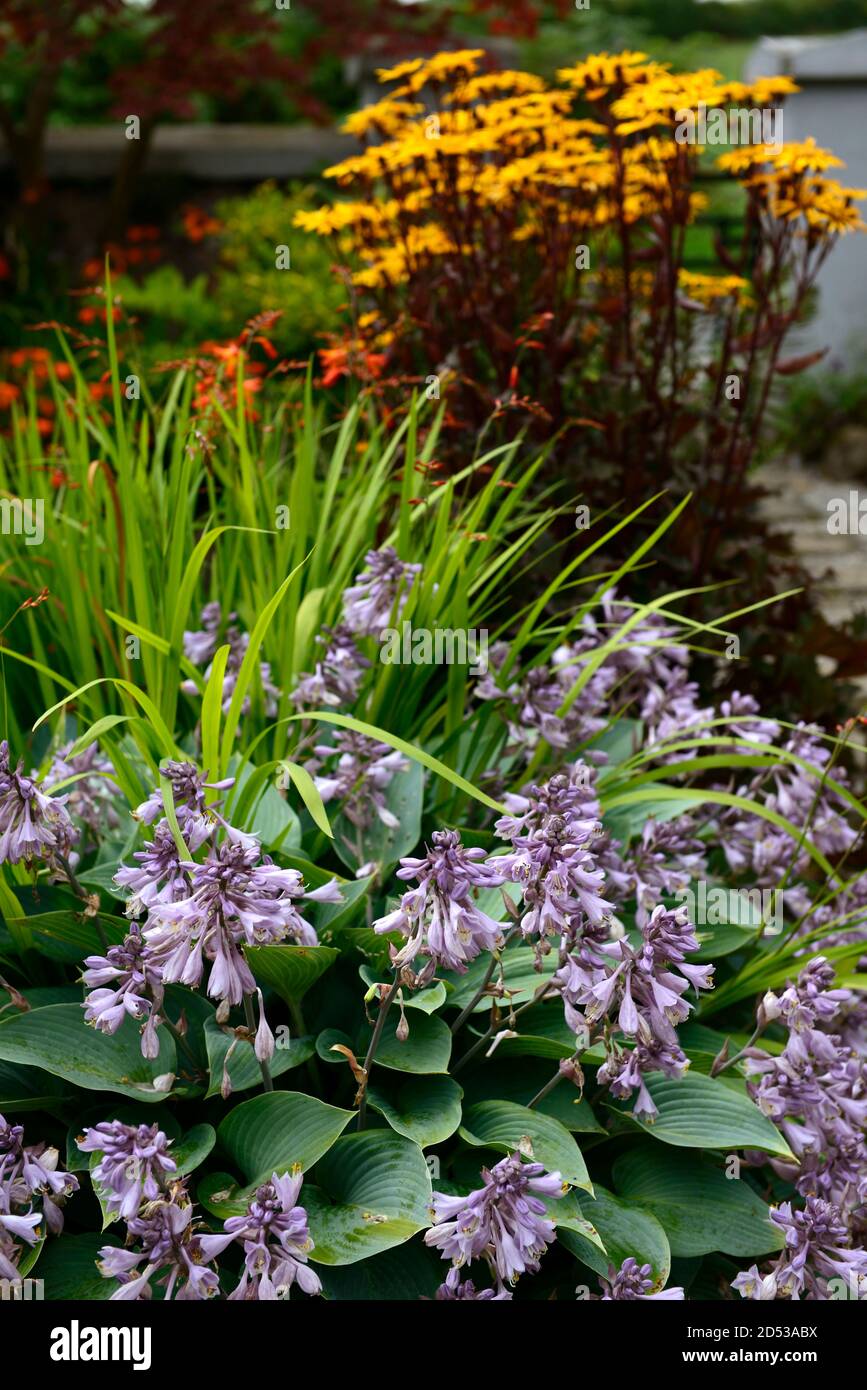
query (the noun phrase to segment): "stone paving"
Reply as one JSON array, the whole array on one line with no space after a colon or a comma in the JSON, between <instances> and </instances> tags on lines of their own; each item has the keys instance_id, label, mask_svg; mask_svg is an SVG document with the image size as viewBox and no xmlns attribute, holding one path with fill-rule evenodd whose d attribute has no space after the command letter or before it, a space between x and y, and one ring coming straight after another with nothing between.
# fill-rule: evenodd
<instances>
[{"instance_id":1,"label":"stone paving","mask_svg":"<svg viewBox=\"0 0 867 1390\"><path fill-rule=\"evenodd\" d=\"M836 623L852 617L857 610L867 610L867 485L827 477L815 467L805 466L792 458L765 465L756 477L773 495L763 500L760 510L776 529L790 534L797 557L807 571L816 579L819 604L828 620ZM857 512L851 522L856 534L832 534L828 526L833 509L828 506L835 498L847 501L853 491L864 504L864 535L857 533Z\"/></svg>"}]
</instances>

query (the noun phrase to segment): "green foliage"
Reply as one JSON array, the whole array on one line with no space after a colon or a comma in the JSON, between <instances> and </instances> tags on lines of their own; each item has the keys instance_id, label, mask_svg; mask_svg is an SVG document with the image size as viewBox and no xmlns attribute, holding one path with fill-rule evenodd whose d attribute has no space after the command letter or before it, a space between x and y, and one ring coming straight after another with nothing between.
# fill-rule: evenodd
<instances>
[{"instance_id":1,"label":"green foliage","mask_svg":"<svg viewBox=\"0 0 867 1390\"><path fill-rule=\"evenodd\" d=\"M210 240L215 252L212 268L187 278L175 264L162 264L139 279L121 275L115 286L128 314L136 318L143 362L148 366L178 356L206 341L234 338L245 323L263 313L280 313L271 338L280 354L292 359L304 359L324 343L324 335L338 327L338 310L347 294L331 269L332 257L317 238L300 232L292 226L295 212L310 205L311 189L302 188L287 192L270 180L249 193L222 200L214 209L221 228ZM292 267L281 271L275 270L278 247L289 246Z\"/></svg>"},{"instance_id":2,"label":"green foliage","mask_svg":"<svg viewBox=\"0 0 867 1390\"><path fill-rule=\"evenodd\" d=\"M26 411L12 440L0 442L0 487L16 496L27 486L46 502L46 544L36 571L51 592L37 607L18 608L36 586L25 546L6 551L0 585L7 720L14 753L44 776L58 743L99 747L113 769L102 774L116 819L81 839L74 880L5 863L0 871L0 1113L23 1117L29 1140L50 1139L81 1183L66 1205L67 1231L26 1255L57 1297L103 1298L112 1281L95 1276L97 1252L118 1237L106 1197L75 1141L83 1128L110 1118L164 1129L205 1231L218 1232L274 1174L305 1174L299 1200L309 1217L310 1262L328 1299L432 1297L445 1269L424 1243L433 1191L459 1196L481 1186L480 1173L514 1153L560 1174L565 1192L546 1201L553 1231L540 1286L570 1298L577 1281L636 1258L660 1289L675 1259L701 1260L696 1287L713 1284L720 1256L765 1260L780 1248L780 1229L769 1220L770 1193L791 1195L792 1148L749 1090L743 1058L759 998L791 981L820 948L841 982L862 989L860 935L829 944L827 926L790 925L782 938L737 910L702 934L702 953L716 963L717 985L679 1035L690 1070L644 1077L655 1118L612 1096L600 1071L621 1028L614 1014L585 1046L551 994L557 943L521 939L521 882L477 891L471 902L503 928L504 942L461 973L441 968L424 978L394 969L388 948L404 938L372 931L408 885L394 873L398 858L423 854L435 830L454 826L496 865L494 824L507 796L577 760L592 764L602 823L629 853L647 832L692 815L716 880L741 881L724 860L716 816L741 816L798 852L797 884L817 897L858 873L837 861L811 819L765 795L764 780L795 772L863 826L867 811L836 763L846 740L828 737L829 768L763 737L745 738L712 712L655 742L639 712L615 698L589 735L563 750L540 737L521 762L496 700L482 699L466 667L382 663L375 638L359 638L369 663L351 709L298 710L289 693L318 660L317 634L341 620L344 595L371 548L393 545L402 560L423 565L402 613L415 627L478 627L510 643L504 680L524 680L580 634L584 647L558 711L581 710L597 675L617 653L648 660L648 623L665 620L686 648L713 650L729 626L761 607L743 600L716 624L681 616L685 592L626 607L626 620L610 623L602 599L665 543L680 510L653 498L629 518L600 517L569 549L550 535L573 501L539 482L543 457L518 471L516 447L480 452L441 486L427 465L435 460L441 416L413 404L406 420L388 430L365 401L330 425L306 383L288 411L268 409L257 422L218 403L203 445L188 378L178 376L165 404L125 401L113 342L111 418L76 375L54 384L67 482L58 492L31 459L48 457ZM83 1021L81 963L123 940L130 927L114 875L155 833L128 815L159 786L168 828L189 864L184 818L162 766L178 757L234 784L206 790L205 811L258 838L263 852L325 898L298 904L318 944L260 940L242 946L277 1043L265 1066L254 1048L255 1016L172 982L165 994L158 1058L144 1059L136 1018L107 1037ZM383 803L398 825L358 827L305 767L312 751L345 732L380 740L407 760ZM210 669L184 656L184 636L214 599L224 613ZM607 537L650 515L650 533L615 570L603 561ZM634 891L610 928L633 948L642 940ZM230 611L247 637L227 688ZM271 707L260 661L278 692Z\"/></svg>"}]
</instances>

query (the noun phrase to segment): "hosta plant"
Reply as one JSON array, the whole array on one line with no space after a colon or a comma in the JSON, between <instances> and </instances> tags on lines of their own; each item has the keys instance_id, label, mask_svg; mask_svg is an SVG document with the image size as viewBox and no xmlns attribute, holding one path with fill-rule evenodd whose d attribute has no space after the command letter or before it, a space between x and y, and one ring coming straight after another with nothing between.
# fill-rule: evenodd
<instances>
[{"instance_id":1,"label":"hosta plant","mask_svg":"<svg viewBox=\"0 0 867 1390\"><path fill-rule=\"evenodd\" d=\"M682 592L639 604L628 599L633 567L653 560L649 541L617 573L596 566L614 521L602 519L561 557L558 578L540 592L529 584L552 517L504 450L442 487L431 468L436 422L418 455L416 412L392 438L358 411L337 431L319 427L309 390L300 432L259 429L221 406L208 448L187 448L189 391L180 381L148 451L120 409L110 431L84 392L67 404L66 486L55 494L36 584L22 545L4 571L8 737L0 748L0 1263L4 1277L42 1277L47 1299L525 1299L835 1298L853 1296L867 1270L863 1217L867 1177L862 950L867 906L860 852L865 813L849 751L857 721L832 734L805 721L769 719L749 696L702 697L689 672L693 651L720 651L751 605L734 606L720 625L684 617ZM436 657L436 632L475 632L476 661ZM291 527L276 523L288 477ZM106 450L106 469L93 467L87 440ZM678 509L655 525L663 545ZM3 454L11 477L28 455Z\"/></svg>"}]
</instances>

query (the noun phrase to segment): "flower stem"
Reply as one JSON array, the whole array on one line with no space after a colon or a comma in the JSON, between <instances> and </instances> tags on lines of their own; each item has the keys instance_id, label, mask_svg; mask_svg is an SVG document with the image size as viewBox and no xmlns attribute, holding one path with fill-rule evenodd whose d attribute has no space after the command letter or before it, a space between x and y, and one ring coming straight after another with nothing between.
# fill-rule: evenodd
<instances>
[{"instance_id":1,"label":"flower stem","mask_svg":"<svg viewBox=\"0 0 867 1390\"><path fill-rule=\"evenodd\" d=\"M87 892L78 880L66 857L56 851L54 857L61 867L74 893L82 900L86 902L90 899ZM92 919L104 952L109 950L108 942L98 917L94 915Z\"/></svg>"},{"instance_id":2,"label":"flower stem","mask_svg":"<svg viewBox=\"0 0 867 1390\"><path fill-rule=\"evenodd\" d=\"M163 1021L166 1028L174 1040L177 1046L186 1056L197 1074L201 1071L198 1062L185 1038L176 1025L171 1022L165 1014L163 1014Z\"/></svg>"},{"instance_id":3,"label":"flower stem","mask_svg":"<svg viewBox=\"0 0 867 1390\"><path fill-rule=\"evenodd\" d=\"M553 1091L563 1078L563 1074L559 1069L554 1075L528 1103L526 1108L533 1109Z\"/></svg>"},{"instance_id":4,"label":"flower stem","mask_svg":"<svg viewBox=\"0 0 867 1390\"><path fill-rule=\"evenodd\" d=\"M498 1030L498 1024L493 1024L488 1029L464 1055L457 1061L452 1070L453 1075L463 1068ZM532 998L515 1010L510 1017L516 1018L535 1004L542 1002L546 994L554 988L551 981L548 981L537 990Z\"/></svg>"},{"instance_id":5,"label":"flower stem","mask_svg":"<svg viewBox=\"0 0 867 1390\"><path fill-rule=\"evenodd\" d=\"M722 1052L716 1057L711 1068L710 1076L716 1077L742 1059L764 1031L767 1025L767 1021L760 1021L745 1046L733 1056L725 1058Z\"/></svg>"},{"instance_id":6,"label":"flower stem","mask_svg":"<svg viewBox=\"0 0 867 1390\"><path fill-rule=\"evenodd\" d=\"M363 1066L364 1077L362 1082L357 1129L359 1131L364 1129L366 1118L367 1091L371 1069L382 1034L388 1012L400 986L399 973L396 973L395 978L386 995L381 999L379 1012Z\"/></svg>"},{"instance_id":7,"label":"flower stem","mask_svg":"<svg viewBox=\"0 0 867 1390\"><path fill-rule=\"evenodd\" d=\"M508 944L516 929L512 928L505 936L499 952L493 955L483 981L481 985L471 1000L460 1013L457 1019L451 1026L452 1035L456 1034L466 1020L473 1012L487 990L498 963L502 957L502 952Z\"/></svg>"}]
</instances>

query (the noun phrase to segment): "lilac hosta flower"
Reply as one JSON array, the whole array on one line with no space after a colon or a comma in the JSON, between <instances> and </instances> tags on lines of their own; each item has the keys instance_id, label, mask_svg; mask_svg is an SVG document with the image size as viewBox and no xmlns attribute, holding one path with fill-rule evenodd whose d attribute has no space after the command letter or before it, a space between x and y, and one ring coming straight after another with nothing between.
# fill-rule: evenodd
<instances>
[{"instance_id":1,"label":"lilac hosta flower","mask_svg":"<svg viewBox=\"0 0 867 1390\"><path fill-rule=\"evenodd\" d=\"M776 1274L772 1271L763 1276L755 1264L747 1270L740 1272L731 1283L731 1287L737 1291L741 1297L749 1300L762 1301L774 1300L777 1295L777 1283Z\"/></svg>"},{"instance_id":2,"label":"lilac hosta flower","mask_svg":"<svg viewBox=\"0 0 867 1390\"><path fill-rule=\"evenodd\" d=\"M294 1283L308 1296L321 1293L320 1279L307 1265L308 1256L314 1246L309 1234L307 1212L298 1202L303 1180L301 1173L285 1173L279 1177L275 1171L270 1182L257 1188L244 1215L227 1219L224 1224L225 1235L201 1236L201 1246L205 1260L214 1258L233 1242L242 1243L245 1259L240 1282L229 1296L230 1301L274 1300L286 1297Z\"/></svg>"},{"instance_id":3,"label":"lilac hosta flower","mask_svg":"<svg viewBox=\"0 0 867 1390\"><path fill-rule=\"evenodd\" d=\"M66 797L54 798L44 792L36 780L23 774L21 761L14 770L10 764L8 743L4 739L0 744L0 862L18 863L42 859L50 861L54 855L67 855L75 838L74 827L65 806Z\"/></svg>"},{"instance_id":4,"label":"lilac hosta flower","mask_svg":"<svg viewBox=\"0 0 867 1390\"><path fill-rule=\"evenodd\" d=\"M93 742L83 752L70 757L70 751L74 745L70 742L56 752L43 781L44 790L49 794L56 785L72 777L77 777L64 791L64 802L67 813L85 826L94 839L120 829L121 821L116 805L117 792L112 777L114 769L111 763L100 751L97 742Z\"/></svg>"},{"instance_id":5,"label":"lilac hosta flower","mask_svg":"<svg viewBox=\"0 0 867 1390\"><path fill-rule=\"evenodd\" d=\"M782 1018L790 1030L796 1034L804 1034L832 1021L851 998L850 990L833 988L835 976L834 967L823 957L817 956L806 965L799 975L795 985L789 984L779 997L770 992L763 1001L765 1016L770 1019Z\"/></svg>"},{"instance_id":6,"label":"lilac hosta flower","mask_svg":"<svg viewBox=\"0 0 867 1390\"><path fill-rule=\"evenodd\" d=\"M758 703L752 696L734 690L728 698L720 702L719 711L721 717L729 720L728 731L737 738L754 743L771 744L780 735L780 725L775 721L760 717Z\"/></svg>"},{"instance_id":7,"label":"lilac hosta flower","mask_svg":"<svg viewBox=\"0 0 867 1390\"><path fill-rule=\"evenodd\" d=\"M402 562L393 547L387 546L380 550L371 550L365 555L366 570L355 577L355 584L343 592L343 622L350 631L360 636L379 636L383 629L400 618L411 589L422 569L421 564L409 564Z\"/></svg>"},{"instance_id":8,"label":"lilac hosta flower","mask_svg":"<svg viewBox=\"0 0 867 1390\"><path fill-rule=\"evenodd\" d=\"M23 1126L10 1124L0 1114L0 1278L16 1279L23 1244L32 1247L44 1234L43 1227L56 1234L63 1229L62 1204L69 1195L79 1188L77 1178L58 1169L59 1152L43 1143L25 1147Z\"/></svg>"},{"instance_id":9,"label":"lilac hosta flower","mask_svg":"<svg viewBox=\"0 0 867 1390\"><path fill-rule=\"evenodd\" d=\"M184 896L188 890L186 871L180 860L178 848L167 822L161 820L155 827L152 841L146 841L142 849L133 853L132 858L138 862L138 867L121 865L114 877L115 884L131 892L125 906L125 914L136 919L159 903L172 902Z\"/></svg>"},{"instance_id":10,"label":"lilac hosta flower","mask_svg":"<svg viewBox=\"0 0 867 1390\"><path fill-rule=\"evenodd\" d=\"M688 737L706 737L710 731L706 726L716 713L712 706L701 707L698 702L699 688L697 682L688 681L685 670L680 670L669 682L662 684L651 682L640 706L639 713L646 726L646 736L648 745L672 743ZM693 757L693 750L683 750L665 756L665 761L673 763Z\"/></svg>"},{"instance_id":11,"label":"lilac hosta flower","mask_svg":"<svg viewBox=\"0 0 867 1390\"><path fill-rule=\"evenodd\" d=\"M817 778L808 776L797 764L786 762L774 771L775 794L767 800L770 806L800 827L809 823L811 839L821 851L829 856L842 854L852 846L858 835L841 813L845 803L825 786L820 793L818 803L814 806L819 783ZM817 726L800 723L784 745L784 750L798 756L821 773L829 772L831 752L820 740L821 731ZM845 785L848 776L844 768L834 767L830 774L836 782Z\"/></svg>"},{"instance_id":12,"label":"lilac hosta flower","mask_svg":"<svg viewBox=\"0 0 867 1390\"><path fill-rule=\"evenodd\" d=\"M195 631L185 631L183 635L183 644L184 654L193 665L202 666L211 661L219 644L219 630L221 622L221 608L219 602L214 601L207 604L202 610L200 616L202 629ZM229 614L230 621L234 618L235 614Z\"/></svg>"},{"instance_id":13,"label":"lilac hosta flower","mask_svg":"<svg viewBox=\"0 0 867 1390\"><path fill-rule=\"evenodd\" d=\"M338 801L348 819L359 829L366 828L376 816L387 828L396 828L400 822L387 807L383 793L396 774L409 768L407 760L390 746L349 730L336 730L333 745L317 745L314 750L316 757L305 764L324 802ZM332 765L322 771L326 764Z\"/></svg>"},{"instance_id":14,"label":"lilac hosta flower","mask_svg":"<svg viewBox=\"0 0 867 1390\"><path fill-rule=\"evenodd\" d=\"M261 989L257 987L257 993L259 1012L259 1021L254 1041L254 1052L257 1059L260 1063L270 1062L276 1049L275 1039L266 1019L263 997Z\"/></svg>"},{"instance_id":15,"label":"lilac hosta flower","mask_svg":"<svg viewBox=\"0 0 867 1390\"><path fill-rule=\"evenodd\" d=\"M755 1266L737 1276L732 1285L743 1297L755 1300L765 1300L777 1298L798 1300L805 1295L810 1299L824 1301L831 1296L830 1280L839 1280L847 1290L852 1289L861 1296L867 1284L867 1250L851 1248L851 1237L840 1209L832 1203L810 1195L803 1210L793 1210L791 1203L786 1202L770 1213L770 1219L785 1232L786 1246L770 1272L762 1276Z\"/></svg>"},{"instance_id":16,"label":"lilac hosta flower","mask_svg":"<svg viewBox=\"0 0 867 1390\"><path fill-rule=\"evenodd\" d=\"M207 605L201 612L202 630L184 633L184 653L194 665L210 662L220 645L219 630L221 623L221 612L219 603L214 602ZM223 643L230 648L223 679L221 705L223 712L228 713L242 663L249 645L249 634L238 629L233 622L237 615L231 612L227 617L228 626ZM276 717L280 692L272 683L269 663L259 662L259 669L266 717ZM182 692L196 697L199 692L194 681L188 680L181 683ZM250 707L249 697L245 697L241 709L241 714L246 714ZM209 663L204 673L206 680L210 678L212 667Z\"/></svg>"},{"instance_id":17,"label":"lilac hosta flower","mask_svg":"<svg viewBox=\"0 0 867 1390\"><path fill-rule=\"evenodd\" d=\"M588 794L584 766L580 763L567 772L557 774L542 786L531 786L523 796L510 795L506 800L512 814L497 821L495 829L498 836L511 839L513 851L492 861L501 873L521 888L524 910L520 923L523 936L542 940L556 934L570 944L586 933L593 935L609 925L611 906L602 895L604 874L597 866L591 847L601 838L602 828L596 815L588 815L588 808L597 809L599 804Z\"/></svg>"},{"instance_id":18,"label":"lilac hosta flower","mask_svg":"<svg viewBox=\"0 0 867 1390\"><path fill-rule=\"evenodd\" d=\"M797 981L780 995L768 994L761 1005L766 1019L781 1021L789 1031L783 1053L774 1057L758 1048L751 1049L746 1064L751 1094L761 1110L771 1118L784 1135L798 1163L774 1157L769 1160L776 1172L794 1182L798 1192L831 1200L846 1213L859 1209L867 1199L867 1063L838 1033L829 1030L847 1015L850 992L833 988L834 968L820 956L805 966Z\"/></svg>"},{"instance_id":19,"label":"lilac hosta flower","mask_svg":"<svg viewBox=\"0 0 867 1390\"><path fill-rule=\"evenodd\" d=\"M547 1174L542 1164L525 1162L516 1152L482 1173L484 1186L465 1197L452 1197L438 1192L433 1194L430 1212L434 1225L425 1235L425 1243L439 1249L443 1257L459 1267L482 1257L486 1260L499 1288L505 1283L513 1283L523 1272L536 1273L539 1268L539 1260L555 1237L554 1223L546 1216L546 1208L540 1197L561 1198L568 1188L558 1172Z\"/></svg>"},{"instance_id":20,"label":"lilac hosta flower","mask_svg":"<svg viewBox=\"0 0 867 1390\"><path fill-rule=\"evenodd\" d=\"M645 823L640 841L623 856L624 871L630 882L629 897L635 897L637 926L643 927L663 894L673 897L688 887L691 881L704 877L706 870L705 846L694 836L692 817L684 815L662 824L651 819Z\"/></svg>"},{"instance_id":21,"label":"lilac hosta flower","mask_svg":"<svg viewBox=\"0 0 867 1390\"><path fill-rule=\"evenodd\" d=\"M351 707L357 699L365 673L373 665L360 651L353 634L344 623L332 629L326 628L315 640L324 650L312 673L301 673L290 698L298 709Z\"/></svg>"},{"instance_id":22,"label":"lilac hosta flower","mask_svg":"<svg viewBox=\"0 0 867 1390\"><path fill-rule=\"evenodd\" d=\"M606 1060L597 1073L598 1084L607 1088L616 1099L626 1100L637 1090L633 1113L637 1117L646 1117L651 1123L658 1113L643 1078L651 1072L660 1072L667 1077L675 1079L683 1076L689 1068L689 1060L678 1044L669 1044L654 1038L649 1044L638 1040L632 1049L624 1049L608 1038L606 1042Z\"/></svg>"},{"instance_id":23,"label":"lilac hosta flower","mask_svg":"<svg viewBox=\"0 0 867 1390\"><path fill-rule=\"evenodd\" d=\"M211 790L224 790L234 786L234 777L208 783L193 763L170 760L160 768L171 785L176 815L182 835L191 852L195 853L220 824L228 829L226 821L217 813L214 805L206 806L206 791ZM135 818L149 825L165 814L162 790L158 788L132 813Z\"/></svg>"},{"instance_id":24,"label":"lilac hosta flower","mask_svg":"<svg viewBox=\"0 0 867 1390\"><path fill-rule=\"evenodd\" d=\"M181 862L165 821L158 824L153 842L137 855L142 868L120 870L115 880L132 888L135 895L127 911L149 910L145 928L135 927L120 946L112 947L105 956L90 956L82 979L91 991L84 1003L86 1021L108 1034L117 1031L127 1014L143 1021L142 1054L153 1059L160 1053L156 1034L166 983L200 986L207 962L211 962L207 993L221 1001L218 1015L224 1022L229 1008L256 990L255 979L242 953L242 946L289 941L314 946L318 940L314 929L299 913L296 901L342 902L335 880L306 892L300 871L277 867L266 855L260 860L259 844L251 837L237 834L212 850L204 862ZM261 1061L267 1050L270 1032L262 1016L254 1047Z\"/></svg>"},{"instance_id":25,"label":"lilac hosta flower","mask_svg":"<svg viewBox=\"0 0 867 1390\"><path fill-rule=\"evenodd\" d=\"M477 1290L471 1279L461 1280L460 1268L454 1267L449 1272L444 1282L437 1290L435 1296L435 1301L511 1301L514 1295L502 1286Z\"/></svg>"},{"instance_id":26,"label":"lilac hosta flower","mask_svg":"<svg viewBox=\"0 0 867 1390\"><path fill-rule=\"evenodd\" d=\"M213 1257L203 1248L206 1237L199 1234L198 1225L193 1219L194 1209L183 1182L177 1181L152 1201L145 1201L137 1214L127 1219L127 1245L123 1248L108 1246L101 1249L99 1267L104 1277L118 1279L121 1285L111 1296L111 1300L134 1301L151 1298L150 1280L156 1276L165 1290L165 1300L203 1300L215 1297L219 1292L218 1274L209 1266Z\"/></svg>"},{"instance_id":27,"label":"lilac hosta flower","mask_svg":"<svg viewBox=\"0 0 867 1390\"><path fill-rule=\"evenodd\" d=\"M484 950L492 950L503 942L503 927L480 909L473 899L473 889L497 886L505 879L482 848L464 848L457 831L446 830L433 832L431 848L423 859L403 858L397 876L404 880L416 879L419 886L403 894L399 908L374 923L374 930L379 933L398 931L407 938L407 944L398 950L391 949L395 966L409 966L418 954L430 957L430 975L437 967L465 974L469 963Z\"/></svg>"},{"instance_id":28,"label":"lilac hosta flower","mask_svg":"<svg viewBox=\"0 0 867 1390\"><path fill-rule=\"evenodd\" d=\"M317 940L315 929L300 916L296 903L299 899L334 902L342 900L334 881L306 893L300 871L277 867L266 855L259 864L259 847L227 842L213 849L205 862L184 864L190 879L190 895L178 901L158 903L152 906L145 934L149 958L159 965L163 981L198 986L202 979L205 959L212 962L207 993L229 1005L239 1004L244 995L255 992L255 980L241 952L241 945L271 944L289 939L299 944L314 945Z\"/></svg>"},{"instance_id":29,"label":"lilac hosta flower","mask_svg":"<svg viewBox=\"0 0 867 1390\"><path fill-rule=\"evenodd\" d=\"M846 802L820 779L829 772L830 752L819 739L820 729L800 723L783 745L784 751L799 758L814 770L812 776L800 764L782 759L770 775L770 791L767 786L768 773L763 772L737 790L740 795L762 801L767 807L809 834L811 841L827 856L836 857L850 849L857 835L846 818ZM740 875L749 874L758 888L774 887L784 875L802 876L810 861L804 849L783 829L770 826L764 818L732 808L719 817L720 840L732 871ZM797 917L809 910L810 898L801 884L786 892L786 903ZM846 770L835 766L830 774L835 782L846 785Z\"/></svg>"},{"instance_id":30,"label":"lilac hosta flower","mask_svg":"<svg viewBox=\"0 0 867 1390\"><path fill-rule=\"evenodd\" d=\"M598 715L608 689L601 689L598 674L591 680L580 702L575 704L562 716L559 711L581 669L575 663L575 648L564 646L554 653L551 666L537 666L512 679L500 677L500 673L509 651L508 644L498 642L489 651L489 670L476 684L475 693L477 699L494 701L501 705L508 730L508 739L504 753L506 757L515 755L528 764L541 740L555 749L575 748L605 728L607 720Z\"/></svg>"},{"instance_id":31,"label":"lilac hosta flower","mask_svg":"<svg viewBox=\"0 0 867 1390\"><path fill-rule=\"evenodd\" d=\"M613 1265L609 1266L607 1280L600 1280L605 1290L600 1301L684 1301L684 1289L677 1286L668 1289L651 1292L654 1287L654 1281L650 1264L639 1265L635 1257L627 1257L617 1271Z\"/></svg>"},{"instance_id":32,"label":"lilac hosta flower","mask_svg":"<svg viewBox=\"0 0 867 1390\"><path fill-rule=\"evenodd\" d=\"M692 1007L683 996L690 985L697 990L711 988L712 966L687 964L685 956L699 947L685 907L672 910L657 906L642 931L642 945L634 950L624 938L604 944L591 960L572 953L555 977L561 988L569 1024L578 1034L604 1018L614 1019L621 1033L638 1044L630 1055L612 1044L598 1079L612 1086L615 1094L625 1099L637 1085L639 1092L639 1111L651 1117L657 1111L640 1078L648 1071L661 1070L670 1076L682 1073L688 1063L677 1041L676 1025L687 1018Z\"/></svg>"},{"instance_id":33,"label":"lilac hosta flower","mask_svg":"<svg viewBox=\"0 0 867 1390\"><path fill-rule=\"evenodd\" d=\"M100 1161L92 1171L92 1177L103 1190L103 1197L108 1210L128 1221L137 1214L142 1203L156 1201L165 1193L168 1175L175 1173L177 1165L168 1151L171 1142L157 1124L133 1126L117 1121L101 1122L75 1141L82 1152L102 1154Z\"/></svg>"},{"instance_id":34,"label":"lilac hosta flower","mask_svg":"<svg viewBox=\"0 0 867 1390\"><path fill-rule=\"evenodd\" d=\"M136 924L120 945L111 947L105 956L90 956L86 958L82 981L90 991L84 1001L85 1021L107 1035L115 1034L127 1016L143 1022L142 1053L152 1059L159 1055L159 1043L155 1031L161 1021L159 1013L164 994L161 969L152 958L140 930Z\"/></svg>"}]
</instances>

